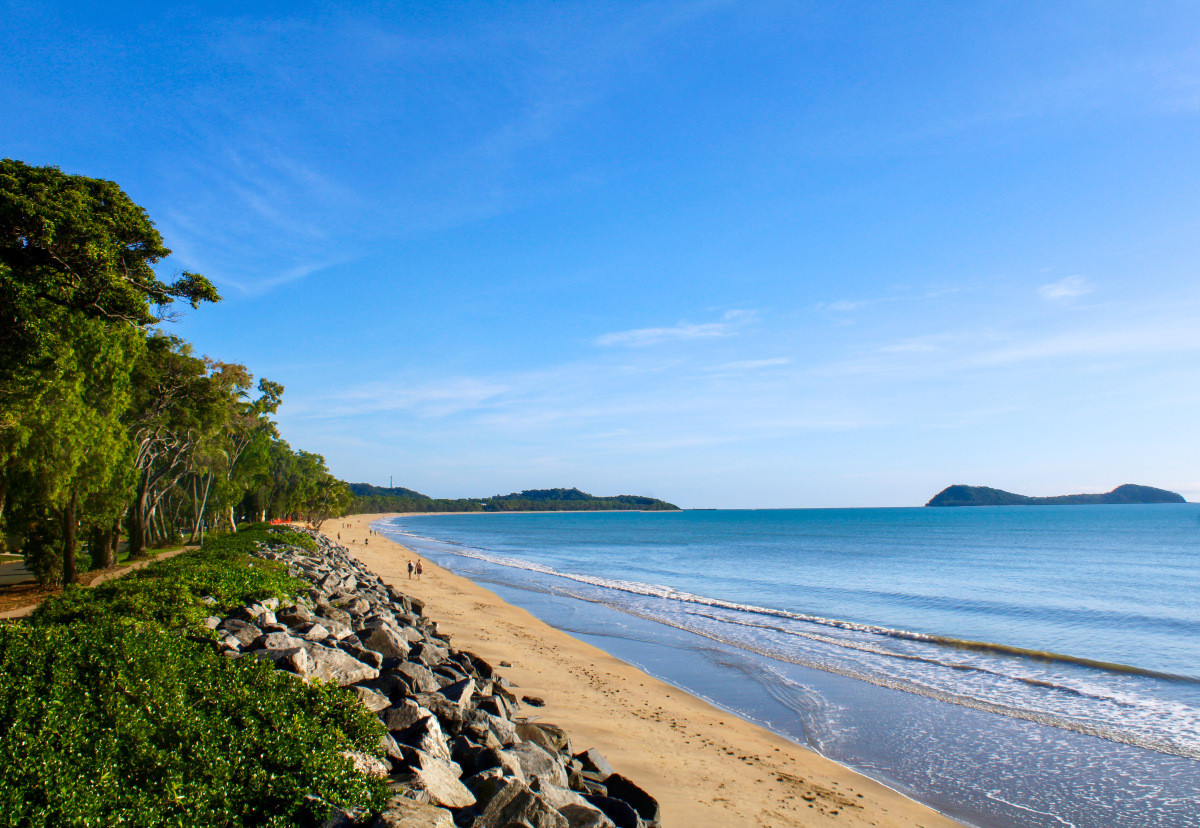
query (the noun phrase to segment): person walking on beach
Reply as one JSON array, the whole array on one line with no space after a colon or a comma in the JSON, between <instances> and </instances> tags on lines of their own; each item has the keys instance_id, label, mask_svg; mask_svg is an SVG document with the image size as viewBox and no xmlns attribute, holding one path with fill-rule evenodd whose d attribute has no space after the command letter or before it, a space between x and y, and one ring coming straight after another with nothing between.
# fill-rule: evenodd
<instances>
[{"instance_id":1,"label":"person walking on beach","mask_svg":"<svg viewBox=\"0 0 1200 828\"><path fill-rule=\"evenodd\" d=\"M415 572L418 580L420 580L423 573L422 563L418 558L415 564Z\"/></svg>"},{"instance_id":2,"label":"person walking on beach","mask_svg":"<svg viewBox=\"0 0 1200 828\"><path fill-rule=\"evenodd\" d=\"M408 563L408 579L411 580L413 579L414 565L411 559Z\"/></svg>"}]
</instances>

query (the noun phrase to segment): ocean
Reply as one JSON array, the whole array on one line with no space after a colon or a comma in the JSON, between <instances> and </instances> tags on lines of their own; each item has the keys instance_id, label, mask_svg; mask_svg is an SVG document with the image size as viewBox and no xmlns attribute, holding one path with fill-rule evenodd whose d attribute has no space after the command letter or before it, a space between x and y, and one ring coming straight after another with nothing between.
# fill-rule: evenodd
<instances>
[{"instance_id":1,"label":"ocean","mask_svg":"<svg viewBox=\"0 0 1200 828\"><path fill-rule=\"evenodd\" d=\"M985 828L1182 828L1200 825L1200 504L1154 505L685 511L681 512L426 515L382 520L374 528L446 567L497 591L504 599L682 689L809 746L968 824Z\"/></svg>"}]
</instances>

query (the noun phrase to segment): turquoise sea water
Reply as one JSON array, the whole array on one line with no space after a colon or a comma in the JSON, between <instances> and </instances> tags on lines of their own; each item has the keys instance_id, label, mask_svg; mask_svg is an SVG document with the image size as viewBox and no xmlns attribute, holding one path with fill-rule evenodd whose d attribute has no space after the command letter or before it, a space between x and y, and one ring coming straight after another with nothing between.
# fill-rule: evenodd
<instances>
[{"instance_id":1,"label":"turquoise sea water","mask_svg":"<svg viewBox=\"0 0 1200 828\"><path fill-rule=\"evenodd\" d=\"M791 736L975 826L1191 826L1200 824L1200 506L1190 505L723 511L632 513L419 516L397 519L377 527L452 569L493 586L507 599L672 683Z\"/></svg>"}]
</instances>

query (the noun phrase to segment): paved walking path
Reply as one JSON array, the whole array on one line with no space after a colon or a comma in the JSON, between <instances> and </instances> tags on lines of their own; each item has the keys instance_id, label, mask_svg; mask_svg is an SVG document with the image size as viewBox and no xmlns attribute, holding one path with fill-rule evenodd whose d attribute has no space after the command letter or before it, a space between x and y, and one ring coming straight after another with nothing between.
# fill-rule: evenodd
<instances>
[{"instance_id":1,"label":"paved walking path","mask_svg":"<svg viewBox=\"0 0 1200 828\"><path fill-rule=\"evenodd\" d=\"M156 560L164 560L196 547L182 547L182 548L161 552L150 558L92 573L81 573L80 585L91 587L141 568ZM39 594L37 600L28 604L0 612L0 619L20 618L29 616L45 598L58 593L58 589L51 590L36 590ZM13 564L0 565L0 575L5 568ZM15 562L18 567L24 568L20 562Z\"/></svg>"}]
</instances>

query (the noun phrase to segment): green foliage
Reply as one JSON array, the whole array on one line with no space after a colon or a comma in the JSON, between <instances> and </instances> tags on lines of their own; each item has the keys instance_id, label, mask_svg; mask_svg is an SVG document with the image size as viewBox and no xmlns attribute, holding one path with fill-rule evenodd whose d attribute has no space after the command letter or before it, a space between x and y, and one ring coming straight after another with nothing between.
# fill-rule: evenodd
<instances>
[{"instance_id":1,"label":"green foliage","mask_svg":"<svg viewBox=\"0 0 1200 828\"><path fill-rule=\"evenodd\" d=\"M352 483L347 486L356 497L400 497L418 500L432 500L428 496L413 490L402 487L378 487L371 484L361 483Z\"/></svg>"},{"instance_id":2,"label":"green foliage","mask_svg":"<svg viewBox=\"0 0 1200 828\"><path fill-rule=\"evenodd\" d=\"M273 538L280 542L288 545L297 546L315 554L318 550L317 542L307 535L298 532L290 531L277 531L273 532Z\"/></svg>"},{"instance_id":3,"label":"green foliage","mask_svg":"<svg viewBox=\"0 0 1200 828\"><path fill-rule=\"evenodd\" d=\"M40 586L56 586L61 582L62 564L60 541L55 525L43 523L35 527L30 531L22 549L24 565L35 577Z\"/></svg>"},{"instance_id":4,"label":"green foliage","mask_svg":"<svg viewBox=\"0 0 1200 828\"><path fill-rule=\"evenodd\" d=\"M235 534L210 536L204 543L203 549L222 552L239 552L248 553L261 543L272 545L298 546L309 551L317 551L316 542L306 534L276 527L266 524L251 524L243 527Z\"/></svg>"},{"instance_id":5,"label":"green foliage","mask_svg":"<svg viewBox=\"0 0 1200 828\"><path fill-rule=\"evenodd\" d=\"M156 561L122 578L109 581L89 589L69 588L43 602L31 618L34 624L97 623L109 617L154 623L168 629L187 628L200 631L199 622L215 609L228 610L240 605L273 597L282 599L305 589L305 583L289 577L283 564L251 558L248 553L258 543L289 543L273 533L251 531L237 534L211 537L200 550L189 551L163 561ZM216 602L213 606L205 602L206 597Z\"/></svg>"},{"instance_id":6,"label":"green foliage","mask_svg":"<svg viewBox=\"0 0 1200 828\"><path fill-rule=\"evenodd\" d=\"M307 684L254 658L227 659L206 642L200 620L211 612L270 597L284 598L306 587L280 565L247 555L258 544L288 544L309 537L249 527L241 533L211 537L201 550L188 551L92 589L70 588L43 603L29 620L0 625L0 828L50 828L54 826L265 826L320 825L329 809L305 798L312 794L331 804L380 808L388 795L385 783L358 773L340 753L352 749L380 756L381 722L350 695L332 684Z\"/></svg>"},{"instance_id":7,"label":"green foliage","mask_svg":"<svg viewBox=\"0 0 1200 828\"><path fill-rule=\"evenodd\" d=\"M108 619L98 624L38 625L11 623L0 626L0 827L45 828L72 826L213 826L286 826L319 824L327 814L304 799L312 793L333 804L380 808L388 795L385 784L357 773L339 752L352 749L378 755L382 727L378 719L337 686L307 684L252 658L230 660L214 654L212 648L164 630Z\"/></svg>"},{"instance_id":8,"label":"green foliage","mask_svg":"<svg viewBox=\"0 0 1200 828\"><path fill-rule=\"evenodd\" d=\"M675 511L680 507L651 497L627 495L599 497L583 492L576 488L532 490L487 498L449 499L433 499L418 492L398 487L391 489L356 483L347 485L356 496L344 513L372 514L390 512L474 512L523 511L608 511L629 510L652 511Z\"/></svg>"},{"instance_id":9,"label":"green foliage","mask_svg":"<svg viewBox=\"0 0 1200 828\"><path fill-rule=\"evenodd\" d=\"M170 284L160 281L152 265L171 254L143 208L134 203L114 182L66 174L54 166L34 167L8 158L0 161L0 262L7 266L3 279L6 293L29 302L36 298L89 316L147 325L159 320L150 312L150 305L161 306L182 298L196 308L201 301L219 302L217 291L203 276L186 272Z\"/></svg>"},{"instance_id":10,"label":"green foliage","mask_svg":"<svg viewBox=\"0 0 1200 828\"><path fill-rule=\"evenodd\" d=\"M48 549L44 540L56 532L47 527L72 519L82 522L86 528L112 523L127 498L130 488L129 464L133 447L119 418L131 400L129 370L141 351L141 335L129 328L113 328L100 321L72 315L48 305L46 319L53 324L53 333L46 337L47 364L35 374L36 391L10 403L16 422L9 429L0 429L0 486L8 493L7 524L18 535L29 538L25 556L42 583L57 583L61 574L42 565L53 556L61 561L61 551Z\"/></svg>"},{"instance_id":11,"label":"green foliage","mask_svg":"<svg viewBox=\"0 0 1200 828\"><path fill-rule=\"evenodd\" d=\"M251 531L270 531L274 526L268 522L254 522L252 523L246 523L238 525L238 532Z\"/></svg>"}]
</instances>

